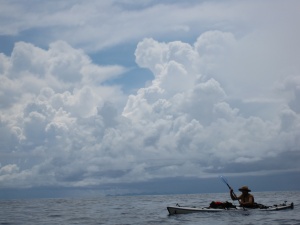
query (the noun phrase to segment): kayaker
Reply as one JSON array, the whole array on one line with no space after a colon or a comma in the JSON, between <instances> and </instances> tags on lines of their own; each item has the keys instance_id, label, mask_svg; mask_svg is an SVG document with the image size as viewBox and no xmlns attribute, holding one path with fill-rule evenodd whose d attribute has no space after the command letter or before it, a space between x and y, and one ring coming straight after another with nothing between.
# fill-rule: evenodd
<instances>
[{"instance_id":1,"label":"kayaker","mask_svg":"<svg viewBox=\"0 0 300 225\"><path fill-rule=\"evenodd\" d=\"M252 191L246 186L242 186L239 190L240 191L243 193L241 195L237 197L233 192L233 189L230 189L230 195L232 200L239 200L240 205L244 207L252 208L254 205L254 196L248 193Z\"/></svg>"}]
</instances>

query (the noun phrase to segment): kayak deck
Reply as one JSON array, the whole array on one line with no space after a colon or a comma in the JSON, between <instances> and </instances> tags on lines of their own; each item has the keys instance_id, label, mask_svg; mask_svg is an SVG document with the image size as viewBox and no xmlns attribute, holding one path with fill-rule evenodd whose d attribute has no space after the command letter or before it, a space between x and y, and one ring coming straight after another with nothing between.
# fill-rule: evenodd
<instances>
[{"instance_id":1,"label":"kayak deck","mask_svg":"<svg viewBox=\"0 0 300 225\"><path fill-rule=\"evenodd\" d=\"M294 208L294 204L292 203L288 204L284 203L282 204L270 206L267 206L263 208L258 208L254 209L248 208L239 207L239 206L232 208L217 208L203 207L197 208L199 207L191 207L179 206L178 204L175 206L168 206L167 209L169 213L169 215L178 214L196 213L203 212L216 212L233 211L250 210L269 211L275 211L288 209L292 209Z\"/></svg>"}]
</instances>

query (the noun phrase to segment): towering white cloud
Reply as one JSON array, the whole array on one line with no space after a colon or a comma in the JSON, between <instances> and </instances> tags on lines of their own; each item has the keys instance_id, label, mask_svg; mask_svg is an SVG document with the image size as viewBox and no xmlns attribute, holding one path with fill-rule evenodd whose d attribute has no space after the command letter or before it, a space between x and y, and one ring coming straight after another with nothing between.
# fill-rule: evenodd
<instances>
[{"instance_id":1,"label":"towering white cloud","mask_svg":"<svg viewBox=\"0 0 300 225\"><path fill-rule=\"evenodd\" d=\"M81 150L84 156L83 148L90 149L96 143L101 143L105 126L112 125L117 116L117 108L124 104L124 96L119 87L102 85L106 80L114 78L124 72L124 68L117 66L100 67L92 63L90 59L82 51L74 49L64 42L58 42L51 44L48 50L44 50L27 43L21 42L16 44L10 58L2 54L1 89L1 150L3 155L1 159L2 171L2 179L4 186L6 181L17 180L26 175L25 181L26 185L38 183L43 184L45 179L39 180L39 176L51 174L47 183L56 180L53 168L56 157L65 162L68 169L70 161L77 154L79 161L84 160L80 154ZM49 172L42 167L49 168ZM71 174L74 169L70 168ZM8 168L19 168L13 170ZM6 170L10 175L6 175ZM7 185L12 184L7 181Z\"/></svg>"},{"instance_id":2,"label":"towering white cloud","mask_svg":"<svg viewBox=\"0 0 300 225\"><path fill-rule=\"evenodd\" d=\"M84 53L71 47L63 42L52 43L47 51L26 43L17 43L10 58L3 55L1 78L4 82L1 91L3 102L1 106L1 144L2 148L1 179L3 186L13 186L17 183L24 186L47 185L76 186L97 185L106 183L127 182L161 177L184 176L210 176L217 172L232 172L233 168L239 168L247 172L254 172L258 169L271 172L277 170L276 164L264 166L262 162L272 160L277 161L283 152L289 152L296 155L299 150L299 132L300 120L297 106L298 96L298 76L291 76L282 80L270 80L270 82L283 84L270 92L281 92L287 97L280 100L281 107L265 117L255 113L249 116L242 113L248 105L247 100L238 105L233 99L240 99L231 90L229 84L236 74L223 73L219 61L236 53L232 51L239 43L232 34L213 31L202 34L193 45L180 42L161 43L152 39L145 39L138 44L136 51L136 62L142 67L150 69L154 75L152 83L129 96L124 108L122 102L124 97L118 88L111 86L104 86L102 82L121 73L123 69L115 66L104 68L93 64ZM283 170L299 169L297 165L286 166ZM269 108L270 104L256 106ZM224 77L221 82L217 81L219 77ZM271 103L277 99L268 99ZM256 103L250 102L251 107Z\"/></svg>"},{"instance_id":3,"label":"towering white cloud","mask_svg":"<svg viewBox=\"0 0 300 225\"><path fill-rule=\"evenodd\" d=\"M276 157L286 151L290 151L297 155L298 142L299 115L288 106L295 106L298 90L294 88L290 90L293 97L276 99L279 94L277 84L283 82L285 74L280 77L275 76L267 81L270 86L261 91L255 86L264 87L258 82L246 83L242 80L235 80L237 73L228 73L227 66L220 61L235 58L237 65L244 60L236 58L236 49L244 48L243 40L236 40L232 34L215 31L202 34L193 46L179 42L159 43L150 39L146 39L138 45L136 52L137 62L140 66L148 68L154 73L155 78L149 86L139 90L137 94L130 96L122 115L137 121L141 121L146 128L148 123L153 127L157 123L161 126L161 121L168 121L168 130L157 128L159 135L152 139L156 143L163 139L167 136L173 143L161 143L160 149L168 149L169 157L196 163L198 169L195 174L207 171L217 171L221 168L224 172L229 164L236 164L236 168L248 162L248 171L257 170L252 166L256 163L260 164L266 160L273 160L277 162ZM231 81L239 86L248 85L248 88L255 88L256 92L246 93L247 98L238 95L231 86ZM261 166L261 170L275 170L276 166L269 168ZM265 66L265 72L271 72L273 68ZM258 98L264 95L263 105ZM299 75L289 77L295 81ZM240 100L244 104L237 104ZM300 82L296 82L295 87ZM185 132L181 132L183 128Z\"/></svg>"}]
</instances>

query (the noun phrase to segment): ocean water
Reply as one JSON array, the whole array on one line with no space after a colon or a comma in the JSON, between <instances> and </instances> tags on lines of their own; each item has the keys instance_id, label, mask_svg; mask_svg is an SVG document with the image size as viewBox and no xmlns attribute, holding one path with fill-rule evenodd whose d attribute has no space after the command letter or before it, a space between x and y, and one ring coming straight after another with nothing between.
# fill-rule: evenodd
<instances>
[{"instance_id":1,"label":"ocean water","mask_svg":"<svg viewBox=\"0 0 300 225\"><path fill-rule=\"evenodd\" d=\"M256 225L265 224L278 224L282 225L286 224L300 224L300 196L300 192L253 192L256 202L268 205L283 203L285 201L294 202L295 206L293 210L274 211L270 212L262 211L248 211L230 212L208 213L198 213L179 215L168 215L167 206L177 204L188 206L208 206L211 201L229 201L229 193L211 194L169 195L128 196L111 196L91 198L30 199L22 200L0 200L0 224L49 224L53 225L58 224L79 224L86 225L93 224L120 225L128 224L132 225L136 224L140 225L163 224L186 224L184 225L195 224L209 225L216 224L250 224Z\"/></svg>"}]
</instances>

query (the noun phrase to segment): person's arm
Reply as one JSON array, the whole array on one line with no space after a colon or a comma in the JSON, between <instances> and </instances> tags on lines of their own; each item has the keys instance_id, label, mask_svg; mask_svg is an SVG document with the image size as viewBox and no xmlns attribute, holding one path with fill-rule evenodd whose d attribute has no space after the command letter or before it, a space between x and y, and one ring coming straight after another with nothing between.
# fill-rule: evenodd
<instances>
[{"instance_id":1,"label":"person's arm","mask_svg":"<svg viewBox=\"0 0 300 225\"><path fill-rule=\"evenodd\" d=\"M232 200L239 200L240 198L233 194L233 189L230 189L230 196Z\"/></svg>"}]
</instances>

